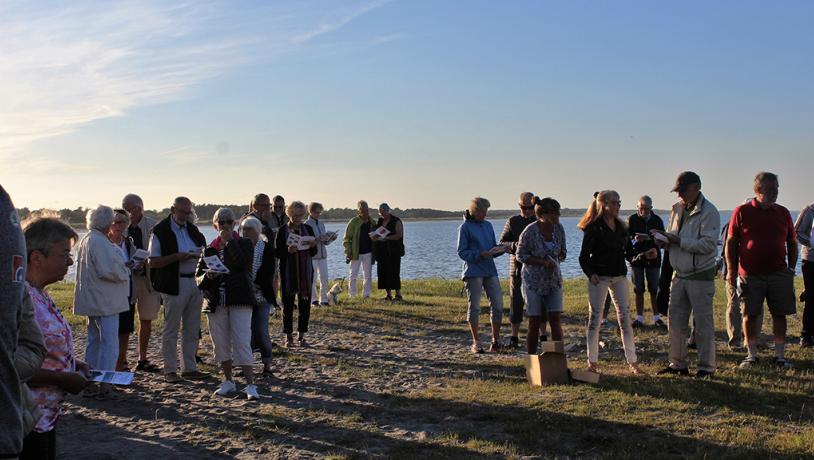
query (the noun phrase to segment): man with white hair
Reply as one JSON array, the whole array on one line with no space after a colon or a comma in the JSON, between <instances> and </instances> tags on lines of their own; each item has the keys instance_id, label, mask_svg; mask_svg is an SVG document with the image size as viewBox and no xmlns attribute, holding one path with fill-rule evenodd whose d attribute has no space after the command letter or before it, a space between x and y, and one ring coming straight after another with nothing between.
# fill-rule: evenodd
<instances>
[{"instance_id":1,"label":"man with white hair","mask_svg":"<svg viewBox=\"0 0 814 460\"><path fill-rule=\"evenodd\" d=\"M138 361L136 371L157 372L158 368L148 360L147 353L151 331L152 321L157 319L161 303L160 294L153 289L149 277L149 271L144 267L132 271L132 293L131 302L136 305L139 318L138 343ZM144 206L142 199L137 194L127 194L122 201L122 207L130 216L130 224L126 231L126 236L132 239L134 246L138 249L147 250L153 229L156 224L155 220L143 214Z\"/></svg>"},{"instance_id":2,"label":"man with white hair","mask_svg":"<svg viewBox=\"0 0 814 460\"><path fill-rule=\"evenodd\" d=\"M208 377L207 373L198 371L195 358L196 354L200 328L202 297L195 280L195 272L200 254L206 243L205 238L195 225L195 214L190 199L182 196L175 199L168 216L154 226L149 247L150 256L148 262L151 271L150 278L153 288L161 294L164 306L164 327L162 335L162 351L165 380L169 383L178 383L184 378L194 380ZM177 345L179 331L183 321L181 377L177 374L178 366Z\"/></svg>"}]
</instances>

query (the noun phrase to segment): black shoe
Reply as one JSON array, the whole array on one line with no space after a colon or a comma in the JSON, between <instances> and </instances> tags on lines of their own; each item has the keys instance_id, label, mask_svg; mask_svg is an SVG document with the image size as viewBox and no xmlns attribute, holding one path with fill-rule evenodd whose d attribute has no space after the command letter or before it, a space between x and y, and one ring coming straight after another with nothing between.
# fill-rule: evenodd
<instances>
[{"instance_id":1,"label":"black shoe","mask_svg":"<svg viewBox=\"0 0 814 460\"><path fill-rule=\"evenodd\" d=\"M518 349L519 347L519 338L514 336L510 336L508 347L512 349Z\"/></svg>"},{"instance_id":2,"label":"black shoe","mask_svg":"<svg viewBox=\"0 0 814 460\"><path fill-rule=\"evenodd\" d=\"M657 375L672 375L689 376L689 369L683 369L675 368L668 366L661 370L657 372Z\"/></svg>"},{"instance_id":3,"label":"black shoe","mask_svg":"<svg viewBox=\"0 0 814 460\"><path fill-rule=\"evenodd\" d=\"M696 342L691 342L687 344L688 349L697 349L697 345Z\"/></svg>"},{"instance_id":4,"label":"black shoe","mask_svg":"<svg viewBox=\"0 0 814 460\"><path fill-rule=\"evenodd\" d=\"M806 291L802 291L799 296L799 301L801 302L805 302L806 300Z\"/></svg>"},{"instance_id":5,"label":"black shoe","mask_svg":"<svg viewBox=\"0 0 814 460\"><path fill-rule=\"evenodd\" d=\"M160 368L153 364L147 360L142 361L138 361L136 368L137 371L141 371L154 373L160 371Z\"/></svg>"},{"instance_id":6,"label":"black shoe","mask_svg":"<svg viewBox=\"0 0 814 460\"><path fill-rule=\"evenodd\" d=\"M544 342L548 341L548 336L546 335L542 335L540 338L540 342Z\"/></svg>"},{"instance_id":7,"label":"black shoe","mask_svg":"<svg viewBox=\"0 0 814 460\"><path fill-rule=\"evenodd\" d=\"M644 327L644 323L636 319L631 323L632 328L636 329Z\"/></svg>"},{"instance_id":8,"label":"black shoe","mask_svg":"<svg viewBox=\"0 0 814 460\"><path fill-rule=\"evenodd\" d=\"M695 376L695 377L700 379L707 378L711 378L714 374L714 372L710 371L702 370L698 370Z\"/></svg>"},{"instance_id":9,"label":"black shoe","mask_svg":"<svg viewBox=\"0 0 814 460\"><path fill-rule=\"evenodd\" d=\"M777 367L783 369L788 369L794 367L791 363L787 361L783 358L774 357L771 362Z\"/></svg>"},{"instance_id":10,"label":"black shoe","mask_svg":"<svg viewBox=\"0 0 814 460\"><path fill-rule=\"evenodd\" d=\"M814 337L810 336L802 336L800 340L800 347L803 348L809 348L814 347Z\"/></svg>"}]
</instances>

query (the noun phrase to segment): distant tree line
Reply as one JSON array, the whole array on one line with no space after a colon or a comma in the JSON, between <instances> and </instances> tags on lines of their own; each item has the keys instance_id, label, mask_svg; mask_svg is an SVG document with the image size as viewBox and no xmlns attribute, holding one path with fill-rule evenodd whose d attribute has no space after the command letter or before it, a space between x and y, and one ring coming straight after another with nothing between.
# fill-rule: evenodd
<instances>
[{"instance_id":1,"label":"distant tree line","mask_svg":"<svg viewBox=\"0 0 814 460\"><path fill-rule=\"evenodd\" d=\"M410 208L406 209L394 208L391 213L401 218L410 220L433 219L460 219L465 211L448 211L425 208ZM248 212L248 205L221 205L208 203L195 205L195 210L200 222L210 222L215 211L221 207L226 207L232 210L236 216L241 216ZM54 212L58 214L60 218L75 226L84 226L87 212L89 208L79 207L75 209L62 209ZM321 216L323 220L340 221L346 221L355 216L357 211L353 208L332 208L324 211ZM492 219L498 219L507 218L518 213L516 209L509 210L490 210L488 216ZM145 210L144 214L158 220L162 219L170 213L169 207L161 210ZM563 217L578 217L584 213L586 209L573 209L565 208L561 211ZM25 220L33 211L26 207L17 210L21 219ZM633 210L619 212L623 217L635 213ZM656 210L655 212L661 214L669 214L667 210ZM371 208L371 213L375 216L377 211Z\"/></svg>"}]
</instances>

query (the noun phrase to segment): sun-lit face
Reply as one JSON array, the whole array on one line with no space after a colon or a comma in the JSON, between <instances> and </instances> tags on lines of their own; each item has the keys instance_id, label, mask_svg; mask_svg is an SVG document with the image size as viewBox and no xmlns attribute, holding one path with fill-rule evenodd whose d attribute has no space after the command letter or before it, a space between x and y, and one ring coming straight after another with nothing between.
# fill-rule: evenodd
<instances>
[{"instance_id":1,"label":"sun-lit face","mask_svg":"<svg viewBox=\"0 0 814 460\"><path fill-rule=\"evenodd\" d=\"M603 206L603 210L605 214L614 218L618 217L621 206L621 201L619 197L615 195L611 195L606 201Z\"/></svg>"},{"instance_id":2,"label":"sun-lit face","mask_svg":"<svg viewBox=\"0 0 814 460\"><path fill-rule=\"evenodd\" d=\"M71 239L55 243L47 250L47 256L39 251L33 251L30 260L29 269L32 273L44 280L46 285L63 280L68 271L68 268L74 263L71 253L73 242Z\"/></svg>"},{"instance_id":3,"label":"sun-lit face","mask_svg":"<svg viewBox=\"0 0 814 460\"><path fill-rule=\"evenodd\" d=\"M234 228L235 222L232 217L224 216L220 216L217 221L213 222L214 228L219 231L227 231L231 232Z\"/></svg>"},{"instance_id":4,"label":"sun-lit face","mask_svg":"<svg viewBox=\"0 0 814 460\"><path fill-rule=\"evenodd\" d=\"M114 219L114 220L109 229L110 236L118 240L123 234L129 225L130 221L129 217L122 214L116 213Z\"/></svg>"},{"instance_id":5,"label":"sun-lit face","mask_svg":"<svg viewBox=\"0 0 814 460\"><path fill-rule=\"evenodd\" d=\"M652 204L650 204L644 201L639 201L638 205L637 206L637 211L638 215L642 217L646 217L651 213L652 209Z\"/></svg>"},{"instance_id":6,"label":"sun-lit face","mask_svg":"<svg viewBox=\"0 0 814 460\"><path fill-rule=\"evenodd\" d=\"M761 182L759 187L757 187L756 194L756 198L761 204L768 205L776 202L779 194L779 185L777 180L766 180Z\"/></svg>"}]
</instances>

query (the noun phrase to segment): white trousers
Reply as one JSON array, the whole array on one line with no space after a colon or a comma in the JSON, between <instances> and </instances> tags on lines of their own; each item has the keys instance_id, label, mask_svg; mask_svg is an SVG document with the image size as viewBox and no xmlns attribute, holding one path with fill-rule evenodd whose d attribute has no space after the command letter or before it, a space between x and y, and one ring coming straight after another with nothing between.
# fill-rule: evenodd
<instances>
[{"instance_id":1,"label":"white trousers","mask_svg":"<svg viewBox=\"0 0 814 460\"><path fill-rule=\"evenodd\" d=\"M214 347L215 360L219 363L232 360L234 366L253 366L253 360L251 342L251 330L252 308L242 307L228 307L218 306L214 313L207 313L210 334Z\"/></svg>"},{"instance_id":2,"label":"white trousers","mask_svg":"<svg viewBox=\"0 0 814 460\"><path fill-rule=\"evenodd\" d=\"M92 316L88 318L87 337L85 357L85 361L95 370L115 370L119 349L118 337L119 321L119 314L104 316Z\"/></svg>"},{"instance_id":3,"label":"white trousers","mask_svg":"<svg viewBox=\"0 0 814 460\"><path fill-rule=\"evenodd\" d=\"M634 339L634 334L631 324L629 309L630 305L628 279L624 276L609 277L600 275L598 284L594 285L588 280L588 290L590 307L587 331L587 353L589 362L596 363L598 359L600 324L606 298L609 290L617 313L617 318L620 324L624 351L627 362L632 364L637 362Z\"/></svg>"},{"instance_id":4,"label":"white trousers","mask_svg":"<svg viewBox=\"0 0 814 460\"><path fill-rule=\"evenodd\" d=\"M372 253L368 253L366 254L360 254L358 259L350 261L350 269L349 292L350 297L355 297L357 294L357 289L356 282L360 266L362 267L364 280L363 281L363 286L362 297L366 298L370 296L372 289Z\"/></svg>"},{"instance_id":5,"label":"white trousers","mask_svg":"<svg viewBox=\"0 0 814 460\"><path fill-rule=\"evenodd\" d=\"M321 303L328 303L328 269L326 257L321 259L312 259L312 263L314 271L314 280L311 297L312 301L316 301L318 298ZM317 288L319 284L319 297L317 297Z\"/></svg>"}]
</instances>

